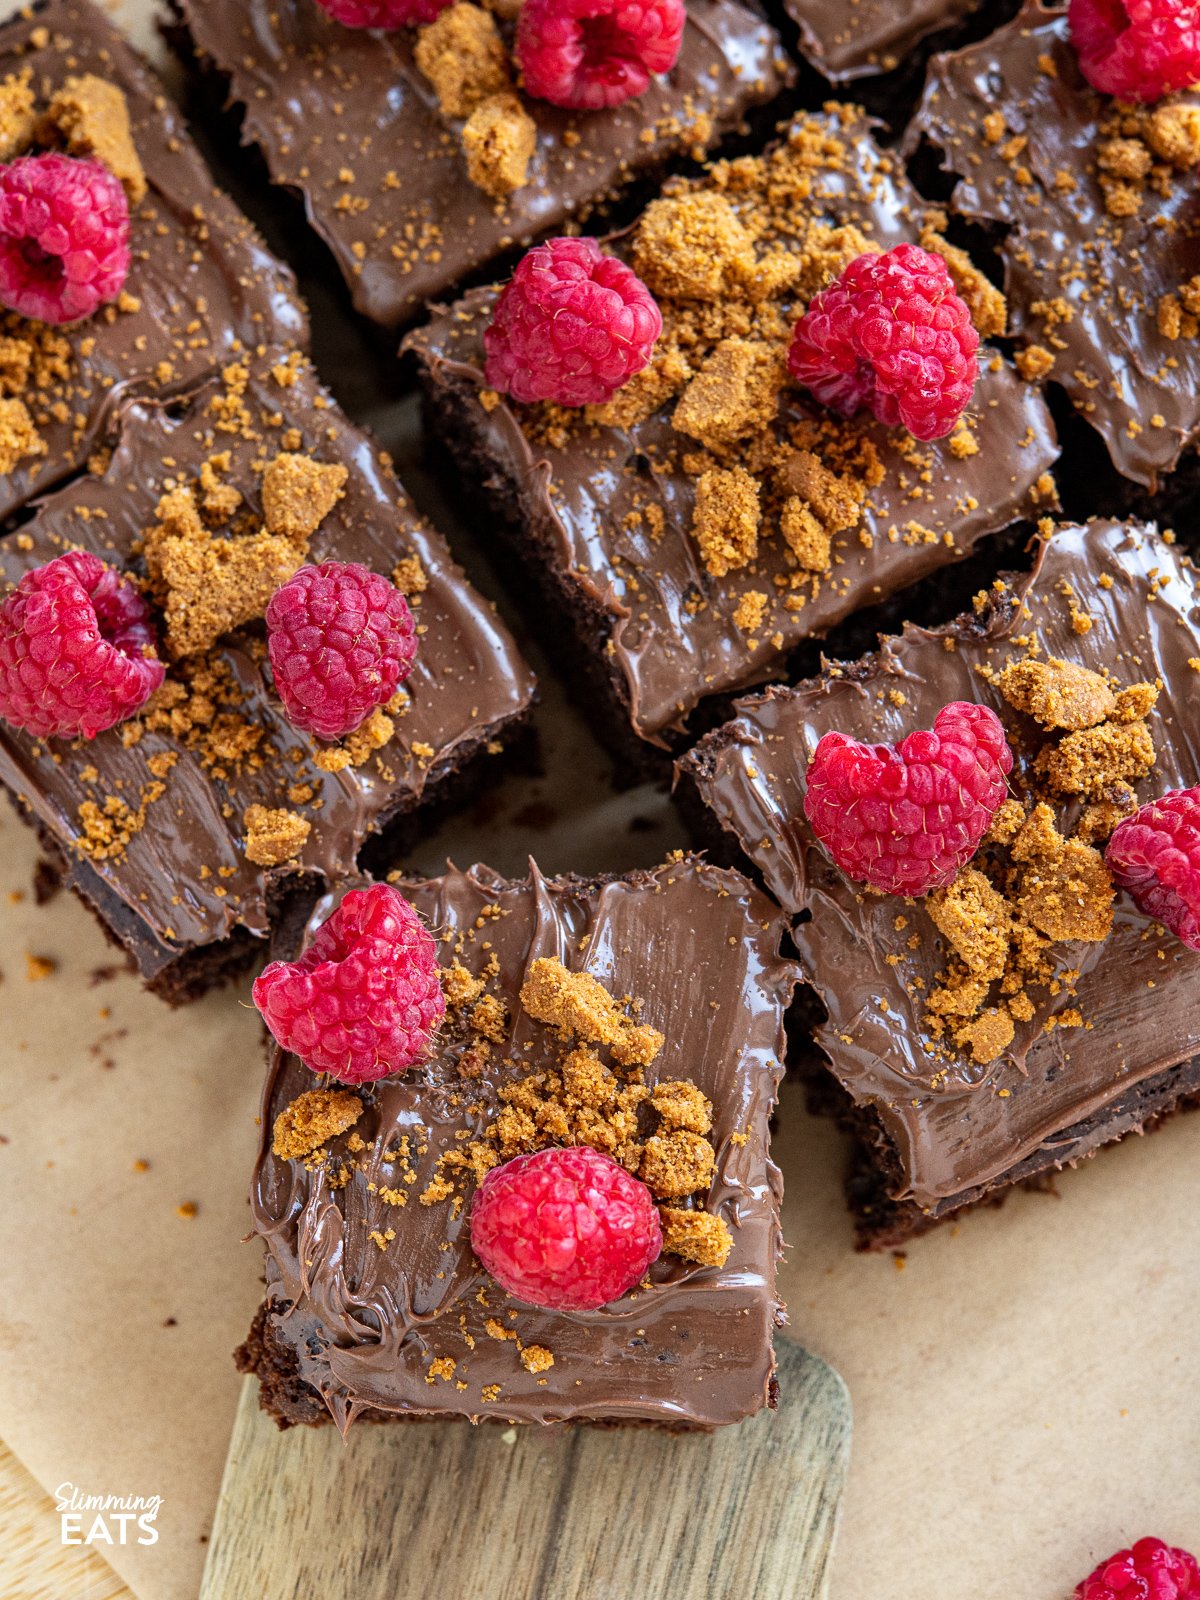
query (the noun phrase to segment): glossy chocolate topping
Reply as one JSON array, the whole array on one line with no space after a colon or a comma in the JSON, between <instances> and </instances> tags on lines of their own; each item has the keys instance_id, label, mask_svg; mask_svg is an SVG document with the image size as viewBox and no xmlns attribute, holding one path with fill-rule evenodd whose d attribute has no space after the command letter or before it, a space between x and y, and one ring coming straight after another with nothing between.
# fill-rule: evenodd
<instances>
[{"instance_id":1,"label":"glossy chocolate topping","mask_svg":"<svg viewBox=\"0 0 1200 1600\"><path fill-rule=\"evenodd\" d=\"M785 11L799 26L801 47L807 58L831 81L839 83L892 70L925 38L964 19L975 8L975 0L908 0L908 4L890 0L847 0L844 5L832 5L829 0L785 0Z\"/></svg>"},{"instance_id":2,"label":"glossy chocolate topping","mask_svg":"<svg viewBox=\"0 0 1200 1600\"><path fill-rule=\"evenodd\" d=\"M0 721L0 776L83 874L88 896L124 906L138 921L138 959L147 978L184 950L224 939L239 925L260 937L268 933L267 895L280 873L256 866L246 858L244 814L251 804L292 810L312 824L298 865L333 880L353 872L362 841L384 821L418 806L425 788L496 736L532 704L533 679L491 606L472 589L440 538L420 521L374 443L342 414L303 363L284 388L271 373L282 354L276 352L254 361L237 431L221 431L213 407L229 397L218 380L181 413L138 401L123 411L117 448L103 476L86 476L51 496L19 535L0 546L0 586L70 547L83 547L136 574L144 569L132 546L155 522L155 507L168 482L193 480L215 451L231 453L222 481L238 490L251 514L261 512L261 466L285 448L349 468L344 494L313 535L309 558L357 561L387 574L405 557L418 556L428 584L414 605L421 636L406 710L395 718L395 736L364 764L329 773L312 764L317 745L289 725L266 677L261 623L228 636L213 654L230 671L230 739L248 722L260 730L260 766L215 756L209 740L190 749L186 731L148 729L131 744L126 724L89 741L37 741ZM81 855L81 804L118 798L133 812L158 781L164 784L123 853L110 860ZM311 796L299 801L288 791L312 785Z\"/></svg>"},{"instance_id":3,"label":"glossy chocolate topping","mask_svg":"<svg viewBox=\"0 0 1200 1600\"><path fill-rule=\"evenodd\" d=\"M802 965L830 1014L817 1036L837 1077L857 1104L873 1106L896 1147L905 1177L904 1194L925 1208L1003 1174L1031 1152L1053 1146L1064 1130L1098 1113L1128 1089L1200 1052L1200 959L1119 895L1112 934L1102 943L1061 945L1060 968L1081 973L1073 993L1033 989L1034 1020L1018 1025L1012 1048L989 1066L931 1060L922 1048L921 1000L945 962L945 947L920 903L867 893L834 868L812 837L802 814L805 769L819 737L835 728L867 742L900 740L914 729L930 727L940 707L955 699L988 703L1002 718L1017 757L1016 785L1030 747L1023 720L979 671L1023 657L1029 634L1041 641L1042 654L1110 673L1120 685L1159 678L1163 687L1149 723L1158 755L1153 771L1137 785L1141 800L1200 781L1200 726L1194 708L1200 617L1195 573L1174 548L1137 524L1098 523L1061 528L1042 549L1036 572L993 597L992 609L934 633L911 627L852 669L833 667L819 681L742 700L735 719L706 739L682 762L723 827L734 835L789 913L812 913L795 928ZM1045 1030L1046 1020L1077 1006L1085 1027ZM1072 613L1091 619L1091 628L1080 633Z\"/></svg>"},{"instance_id":4,"label":"glossy chocolate topping","mask_svg":"<svg viewBox=\"0 0 1200 1600\"><path fill-rule=\"evenodd\" d=\"M580 428L561 449L535 442L523 408L504 402L477 410L472 422L518 491L524 516L554 562L610 620L609 658L624 680L631 722L640 736L664 745L705 697L746 688L783 672L788 650L969 552L979 540L1030 514L1039 502L1037 485L1058 454L1054 429L1042 397L993 352L986 352L972 408L978 451L962 460L945 440L921 446L906 460L896 447L897 437L865 414L848 427L875 444L886 474L867 496L861 525L837 541L836 576L795 612L771 614L771 625L748 634L733 618L746 590L770 591L796 567L781 537L765 540L756 564L718 579L708 573L691 532L696 479L661 463L672 450L696 448L672 427L669 406L629 429ZM851 106L806 119L805 127L827 129L833 141L827 164L813 174L811 210L794 218L797 240L811 217L835 226L853 222L883 248L920 235L924 208L895 161L875 144L867 119ZM414 333L405 341L427 367L431 379L484 388L482 337L497 291L479 289ZM824 414L803 390L786 392L781 423ZM663 525L629 515L650 493L662 507Z\"/></svg>"},{"instance_id":5,"label":"glossy chocolate topping","mask_svg":"<svg viewBox=\"0 0 1200 1600\"><path fill-rule=\"evenodd\" d=\"M1198 180L1195 169L1171 173L1164 193L1147 184L1134 215L1116 216L1108 211L1098 161L1115 102L1092 91L1081 77L1064 12L1049 12L1031 0L1016 20L981 43L934 59L921 106L906 137L911 146L923 135L942 149L945 165L960 177L951 205L966 217L1001 225L1011 333L1053 354L1051 375L1103 437L1117 469L1152 489L1200 433L1200 340L1186 337L1168 339L1157 329L1157 305L1193 276L1197 261Z\"/></svg>"},{"instance_id":6,"label":"glossy chocolate topping","mask_svg":"<svg viewBox=\"0 0 1200 1600\"><path fill-rule=\"evenodd\" d=\"M303 346L307 340L306 316L290 271L272 256L250 223L218 189L160 84L99 10L81 0L49 0L0 26L0 79L31 68L40 106L70 77L89 72L118 86L126 96L135 144L149 185L144 199L131 205L132 267L125 287L130 309L107 309L61 332L70 347L70 377L39 393L31 389L22 394L48 448L44 456L28 458L0 479L0 517L5 517L83 466L124 399L139 394L173 396L192 391L242 351L262 345Z\"/></svg>"},{"instance_id":7,"label":"glossy chocolate topping","mask_svg":"<svg viewBox=\"0 0 1200 1600\"><path fill-rule=\"evenodd\" d=\"M274 1325L343 1428L363 1411L540 1420L604 1419L709 1426L735 1421L769 1403L773 1370L772 1331L782 1319L775 1288L782 1181L769 1156L769 1121L782 1071L783 1018L797 971L777 954L784 921L766 897L740 876L692 858L611 880L545 879L531 863L531 879L510 883L483 867L399 886L443 940L441 959L480 974L493 956L499 972L488 988L508 1006L506 1036L479 1077L461 1077L456 1066L466 1046L447 1024L427 1068L356 1091L368 1104L354 1131L328 1142L329 1160L284 1162L271 1153L273 1119L316 1080L295 1058L273 1053L263 1104L262 1141L251 1194L255 1226L268 1246L268 1300L292 1303ZM482 1271L469 1248L469 1205L417 1202L443 1156L494 1120L501 1085L557 1063L564 1047L557 1031L529 1018L517 998L528 966L540 956L595 975L612 994L645 1000L639 1017L666 1036L645 1081L690 1078L712 1102L716 1170L705 1206L729 1223L735 1243L724 1267L698 1267L666 1254L650 1269L651 1287L593 1312L548 1312L510 1300ZM485 1325L498 1318L523 1342L550 1350L554 1367L537 1376L523 1369L515 1342L498 1342ZM386 1205L377 1192L401 1182L394 1154L407 1134L414 1173L404 1206ZM455 1361L454 1381L430 1380L431 1361ZM344 1187L329 1183L346 1159L352 1164ZM367 1144L356 1161L346 1142L355 1135ZM329 900L316 908L310 927L333 909ZM382 1251L369 1234L395 1232Z\"/></svg>"},{"instance_id":8,"label":"glossy chocolate topping","mask_svg":"<svg viewBox=\"0 0 1200 1600\"><path fill-rule=\"evenodd\" d=\"M581 216L641 171L654 170L676 152L707 148L750 108L771 98L789 74L776 34L756 13L733 0L690 0L683 44L677 66L643 96L609 111L579 115L523 96L537 127L537 147L527 184L503 202L494 202L468 180L456 123L442 116L433 87L413 62L414 29L380 33L343 28L311 0L179 0L178 6L200 55L231 79L231 98L245 112L244 137L262 147L273 181L301 192L311 222L333 252L360 312L390 327L412 318L422 306L501 253Z\"/></svg>"}]
</instances>

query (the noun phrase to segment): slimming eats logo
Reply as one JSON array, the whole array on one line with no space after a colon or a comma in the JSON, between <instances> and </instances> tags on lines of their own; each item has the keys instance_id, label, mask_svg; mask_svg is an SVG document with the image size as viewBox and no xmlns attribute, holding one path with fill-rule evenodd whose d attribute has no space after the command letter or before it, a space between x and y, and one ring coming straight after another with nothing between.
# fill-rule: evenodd
<instances>
[{"instance_id":1,"label":"slimming eats logo","mask_svg":"<svg viewBox=\"0 0 1200 1600\"><path fill-rule=\"evenodd\" d=\"M61 1541L63 1545L151 1545L157 1543L159 1536L154 1524L164 1499L160 1496L86 1494L68 1481L59 1486L55 1493L61 1524Z\"/></svg>"}]
</instances>

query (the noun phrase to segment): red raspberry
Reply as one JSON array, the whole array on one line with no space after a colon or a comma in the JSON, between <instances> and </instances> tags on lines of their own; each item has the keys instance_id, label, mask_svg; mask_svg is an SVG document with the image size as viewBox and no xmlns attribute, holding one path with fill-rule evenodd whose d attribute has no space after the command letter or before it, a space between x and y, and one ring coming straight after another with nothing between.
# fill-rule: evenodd
<instances>
[{"instance_id":1,"label":"red raspberry","mask_svg":"<svg viewBox=\"0 0 1200 1600\"><path fill-rule=\"evenodd\" d=\"M528 252L500 296L484 336L487 384L523 403L551 401L568 407L604 403L648 363L662 327L661 315L652 294L628 266L615 257L603 255L593 238L555 238Z\"/></svg>"},{"instance_id":2,"label":"red raspberry","mask_svg":"<svg viewBox=\"0 0 1200 1600\"><path fill-rule=\"evenodd\" d=\"M357 29L395 30L403 27L429 24L453 0L317 0L332 19L346 27Z\"/></svg>"},{"instance_id":3,"label":"red raspberry","mask_svg":"<svg viewBox=\"0 0 1200 1600\"><path fill-rule=\"evenodd\" d=\"M328 561L318 566L304 566L271 597L266 613L269 654L277 690L290 723L325 740L335 740L357 728L375 707L388 703L411 672L417 649L415 622L404 597L391 581L359 564Z\"/></svg>"},{"instance_id":4,"label":"red raspberry","mask_svg":"<svg viewBox=\"0 0 1200 1600\"><path fill-rule=\"evenodd\" d=\"M972 703L952 701L937 714L932 731L914 731L897 748L886 744L867 745L837 731L823 735L808 767L804 812L818 839L846 875L888 893L914 897L946 885L974 855L1006 793L1005 779L1014 762L998 717L987 707Z\"/></svg>"},{"instance_id":5,"label":"red raspberry","mask_svg":"<svg viewBox=\"0 0 1200 1600\"><path fill-rule=\"evenodd\" d=\"M684 0L525 0L519 15L515 52L528 94L564 108L598 110L615 106L646 92L652 75L670 72L678 59L686 18Z\"/></svg>"},{"instance_id":6,"label":"red raspberry","mask_svg":"<svg viewBox=\"0 0 1200 1600\"><path fill-rule=\"evenodd\" d=\"M72 551L26 573L0 606L0 717L38 737L92 737L133 715L162 684L165 669L154 653L155 632L145 600L120 574L89 552Z\"/></svg>"},{"instance_id":7,"label":"red raspberry","mask_svg":"<svg viewBox=\"0 0 1200 1600\"><path fill-rule=\"evenodd\" d=\"M1131 1549L1119 1551L1098 1566L1074 1591L1074 1600L1180 1600L1200 1596L1200 1570L1194 1557L1185 1550L1170 1547L1156 1537L1139 1540Z\"/></svg>"},{"instance_id":8,"label":"red raspberry","mask_svg":"<svg viewBox=\"0 0 1200 1600\"><path fill-rule=\"evenodd\" d=\"M1168 927L1187 947L1200 952L1200 785L1189 789L1171 791L1146 805L1117 826L1106 849L1106 862L1118 886L1128 891L1141 911Z\"/></svg>"},{"instance_id":9,"label":"red raspberry","mask_svg":"<svg viewBox=\"0 0 1200 1600\"><path fill-rule=\"evenodd\" d=\"M865 408L887 427L903 426L918 440L932 440L949 435L971 398L978 372L979 337L942 257L906 242L884 253L867 253L852 261L835 282L816 294L795 328L787 359L792 376L827 406L848 418Z\"/></svg>"},{"instance_id":10,"label":"red raspberry","mask_svg":"<svg viewBox=\"0 0 1200 1600\"><path fill-rule=\"evenodd\" d=\"M489 1172L475 1195L471 1213L471 1246L486 1269L509 1294L532 1305L551 1309L590 1310L617 1300L638 1283L662 1251L659 1216L648 1188L609 1156L585 1146L546 1149L518 1157Z\"/></svg>"},{"instance_id":11,"label":"red raspberry","mask_svg":"<svg viewBox=\"0 0 1200 1600\"><path fill-rule=\"evenodd\" d=\"M445 1012L434 941L409 903L388 884L350 891L317 931L306 951L294 962L272 961L253 985L253 1000L278 1044L299 1057L314 1073L325 1073L347 1084L369 1083L412 1066L420 1057Z\"/></svg>"},{"instance_id":12,"label":"red raspberry","mask_svg":"<svg viewBox=\"0 0 1200 1600\"><path fill-rule=\"evenodd\" d=\"M1083 75L1095 90L1128 101L1148 103L1200 81L1200 13L1194 0L1069 0L1069 28Z\"/></svg>"},{"instance_id":13,"label":"red raspberry","mask_svg":"<svg viewBox=\"0 0 1200 1600\"><path fill-rule=\"evenodd\" d=\"M128 200L119 181L100 161L77 159L56 152L23 157L0 167L0 303L23 316L49 324L65 324L87 317L119 295L130 269Z\"/></svg>"}]
</instances>

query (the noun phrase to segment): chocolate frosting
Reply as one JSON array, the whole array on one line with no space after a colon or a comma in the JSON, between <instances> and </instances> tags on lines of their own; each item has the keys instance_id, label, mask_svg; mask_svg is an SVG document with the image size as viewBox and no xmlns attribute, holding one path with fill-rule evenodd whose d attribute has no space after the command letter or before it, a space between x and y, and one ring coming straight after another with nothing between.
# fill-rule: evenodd
<instances>
[{"instance_id":1,"label":"chocolate frosting","mask_svg":"<svg viewBox=\"0 0 1200 1600\"><path fill-rule=\"evenodd\" d=\"M1187 281L1195 271L1198 181L1195 172L1173 174L1165 196L1148 187L1136 216L1121 219L1107 213L1097 165L1100 123L1114 103L1090 89L1081 76L1065 14L1030 0L1015 21L979 44L933 59L922 104L905 139L910 149L924 136L942 149L946 166L960 177L951 205L965 217L1000 225L1011 331L1021 341L1049 347L1056 357L1051 375L1102 436L1118 470L1152 490L1200 433L1200 340L1164 338L1155 323L1158 301ZM1061 299L1069 304L1071 320L1055 322L1050 338L1036 307ZM983 118L999 112L1005 120L1005 136L989 144L982 131ZM1005 153L1013 137L1027 141L1015 158ZM1030 181L1016 180L1018 164Z\"/></svg>"},{"instance_id":2,"label":"chocolate frosting","mask_svg":"<svg viewBox=\"0 0 1200 1600\"><path fill-rule=\"evenodd\" d=\"M966 18L975 7L976 0L908 0L908 4L897 4L895 0L848 0L844 6L832 6L828 0L785 0L785 9L800 29L800 46L806 58L832 82L842 83L892 70L925 38Z\"/></svg>"},{"instance_id":3,"label":"chocolate frosting","mask_svg":"<svg viewBox=\"0 0 1200 1600\"><path fill-rule=\"evenodd\" d=\"M900 740L915 728L928 728L944 703L962 699L991 705L1004 720L1020 771L1029 754L1018 715L979 671L1025 655L1019 640L1035 634L1047 654L1111 672L1121 684L1158 678L1164 685L1150 722L1158 763L1138 788L1142 799L1200 782L1200 725L1194 713L1194 658L1200 656L1200 606L1194 573L1176 551L1143 526L1104 522L1062 528L1041 548L1035 573L1017 580L988 610L933 633L911 627L852 669L833 667L819 680L740 701L735 719L706 739L681 763L724 828L732 833L787 911L798 917L795 935L805 973L829 1011L817 1036L836 1076L857 1105L872 1106L895 1145L905 1178L901 1194L927 1208L1003 1174L1033 1151L1070 1143L1063 1131L1098 1113L1137 1084L1200 1052L1200 959L1119 895L1113 932L1104 943L1063 945L1061 967L1080 971L1075 997L1031 991L1037 1015L1018 1028L1012 1049L989 1066L933 1061L921 1050L919 981L927 992L945 961L945 947L921 905L863 892L830 863L811 835L802 813L805 770L819 737L835 728L866 742ZM1042 1032L1046 1019L1078 1006L1086 1027ZM1092 620L1085 634L1073 627L1071 604Z\"/></svg>"},{"instance_id":4,"label":"chocolate frosting","mask_svg":"<svg viewBox=\"0 0 1200 1600\"><path fill-rule=\"evenodd\" d=\"M690 0L683 43L676 67L634 101L601 113L571 113L526 96L523 103L537 125L537 146L528 183L504 202L493 201L468 181L458 128L441 114L433 88L413 62L414 29L385 33L348 29L330 19L314 0L177 0L198 53L229 78L232 100L245 111L243 138L262 147L273 181L300 192L310 221L332 251L361 312L390 327L411 319L425 303L508 249L556 229L676 153L709 146L750 108L771 99L790 73L776 35L758 13L732 0Z\"/></svg>"},{"instance_id":5,"label":"chocolate frosting","mask_svg":"<svg viewBox=\"0 0 1200 1600\"><path fill-rule=\"evenodd\" d=\"M791 571L783 539L765 541L757 564L719 580L708 574L691 533L695 479L646 465L681 443L666 409L632 428L579 430L562 449L543 446L530 437L523 408L505 401L477 411L472 423L517 490L526 523L585 603L601 608L610 620L609 657L624 682L633 728L659 746L681 730L704 697L740 690L782 673L789 650L969 552L980 540L1032 512L1032 490L1059 454L1054 429L1041 395L998 357L987 356L973 402L978 453L959 460L945 439L919 449L929 471L917 474L889 443L894 436L866 415L852 424L876 444L887 477L868 494L861 528L839 540L837 582L826 582L801 610L776 619L753 638L735 626L734 612L747 589L771 589L774 576ZM854 222L883 248L919 236L924 207L893 159L876 146L869 121L854 107L839 107L813 119L852 146L856 160L843 166L833 157L814 177L813 216L834 225ZM498 291L474 291L407 338L431 377L484 388L482 337ZM665 515L662 531L626 516L647 494L650 483ZM786 394L784 419L823 415L812 398L796 388Z\"/></svg>"},{"instance_id":6,"label":"chocolate frosting","mask_svg":"<svg viewBox=\"0 0 1200 1600\"><path fill-rule=\"evenodd\" d=\"M331 1162L282 1161L270 1151L274 1118L315 1079L294 1057L273 1053L263 1102L261 1144L251 1195L255 1226L268 1248L268 1301L282 1302L273 1324L343 1429L359 1414L417 1414L544 1422L601 1419L706 1427L737 1420L771 1402L773 1366L772 1331L783 1318L775 1288L782 1178L769 1158L769 1122L782 1070L783 1018L797 971L777 954L784 921L765 896L740 876L692 858L615 880L545 879L533 863L528 881L508 882L482 866L400 886L441 940L444 963L455 953L475 973L494 955L500 970L491 988L508 1004L507 1040L492 1055L482 1078L464 1081L455 1068L466 1043L445 1028L428 1066L360 1091L368 1105L353 1131L330 1142ZM649 1270L650 1287L592 1312L549 1312L512 1301L480 1268L469 1247L469 1208L416 1203L442 1155L477 1135L496 1113L498 1086L557 1061L563 1047L557 1031L529 1019L516 999L529 964L544 955L590 972L613 993L643 998L642 1020L664 1032L666 1042L646 1079L692 1078L713 1103L717 1166L705 1207L727 1220L735 1242L725 1267L698 1267L666 1254ZM525 1372L513 1342L498 1342L485 1331L490 1317L553 1353L554 1365L540 1376ZM416 1175L405 1206L384 1205L375 1190L397 1183L397 1163L384 1160L408 1133ZM329 1183L354 1133L367 1143L343 1188ZM456 1361L454 1381L430 1381L432 1359ZM369 1234L396 1231L382 1251ZM314 913L310 928L333 909L329 898Z\"/></svg>"},{"instance_id":7,"label":"chocolate frosting","mask_svg":"<svg viewBox=\"0 0 1200 1600\"><path fill-rule=\"evenodd\" d=\"M213 451L230 451L232 464L222 480L237 487L251 511L261 511L261 463L287 447L349 469L345 492L311 540L310 560L349 559L388 574L404 556L418 555L429 584L414 609L421 636L415 666L405 687L412 699L390 742L364 765L328 774L312 765L313 741L286 722L262 661L261 625L232 634L220 649L245 699L239 713L262 727L274 755L257 771L217 778L175 736L149 731L127 749L120 726L89 741L35 740L0 721L0 781L24 802L34 819L58 843L90 898L136 919L139 962L148 978L186 949L223 940L238 926L262 938L268 933L267 899L281 873L254 866L245 856L243 815L251 804L294 809L313 823L299 866L334 881L354 871L358 850L372 829L419 804L425 788L520 718L531 706L535 682L490 604L473 590L439 536L421 522L371 439L344 417L304 363L286 389L270 374L283 353L270 351L254 362L245 400L253 421L250 432L214 432L209 404L224 391L214 382L183 413L139 401L122 412L117 447L103 476L85 476L47 499L19 538L0 544L0 587L69 547L86 547L120 568L143 570L131 548L152 523L165 482L194 478ZM77 852L80 802L118 795L133 809L153 778L150 762L166 754L178 758L122 858L87 862ZM286 791L301 783L315 786L312 801L294 806Z\"/></svg>"},{"instance_id":8,"label":"chocolate frosting","mask_svg":"<svg viewBox=\"0 0 1200 1600\"><path fill-rule=\"evenodd\" d=\"M136 395L176 396L193 391L242 351L265 345L306 345L307 319L291 271L272 256L251 224L214 184L182 121L154 76L99 10L81 0L48 0L0 27L0 78L29 68L42 104L71 76L89 72L119 86L126 96L134 141L149 185L145 199L131 206L131 270L125 287L138 309L99 314L61 331L71 346L74 374L64 390L44 399L67 402L62 420L44 412L38 395L24 395L48 449L0 478L0 519L81 468L112 423L123 400Z\"/></svg>"}]
</instances>

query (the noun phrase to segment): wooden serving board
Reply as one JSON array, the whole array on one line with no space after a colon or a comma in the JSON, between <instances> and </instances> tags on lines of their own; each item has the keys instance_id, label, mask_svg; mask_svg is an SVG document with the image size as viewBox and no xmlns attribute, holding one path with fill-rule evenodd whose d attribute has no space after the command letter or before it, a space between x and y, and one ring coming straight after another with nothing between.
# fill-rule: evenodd
<instances>
[{"instance_id":1,"label":"wooden serving board","mask_svg":"<svg viewBox=\"0 0 1200 1600\"><path fill-rule=\"evenodd\" d=\"M443 1423L358 1426L344 1444L334 1428L279 1430L258 1408L256 1382L247 1379L240 1399L199 1600L344 1600L417 1600L430 1595L476 1600L743 1600L758 1596L822 1600L849 1455L851 1414L847 1388L834 1370L790 1341L777 1339L781 1409L712 1434L674 1435L651 1429L537 1429Z\"/></svg>"}]
</instances>

